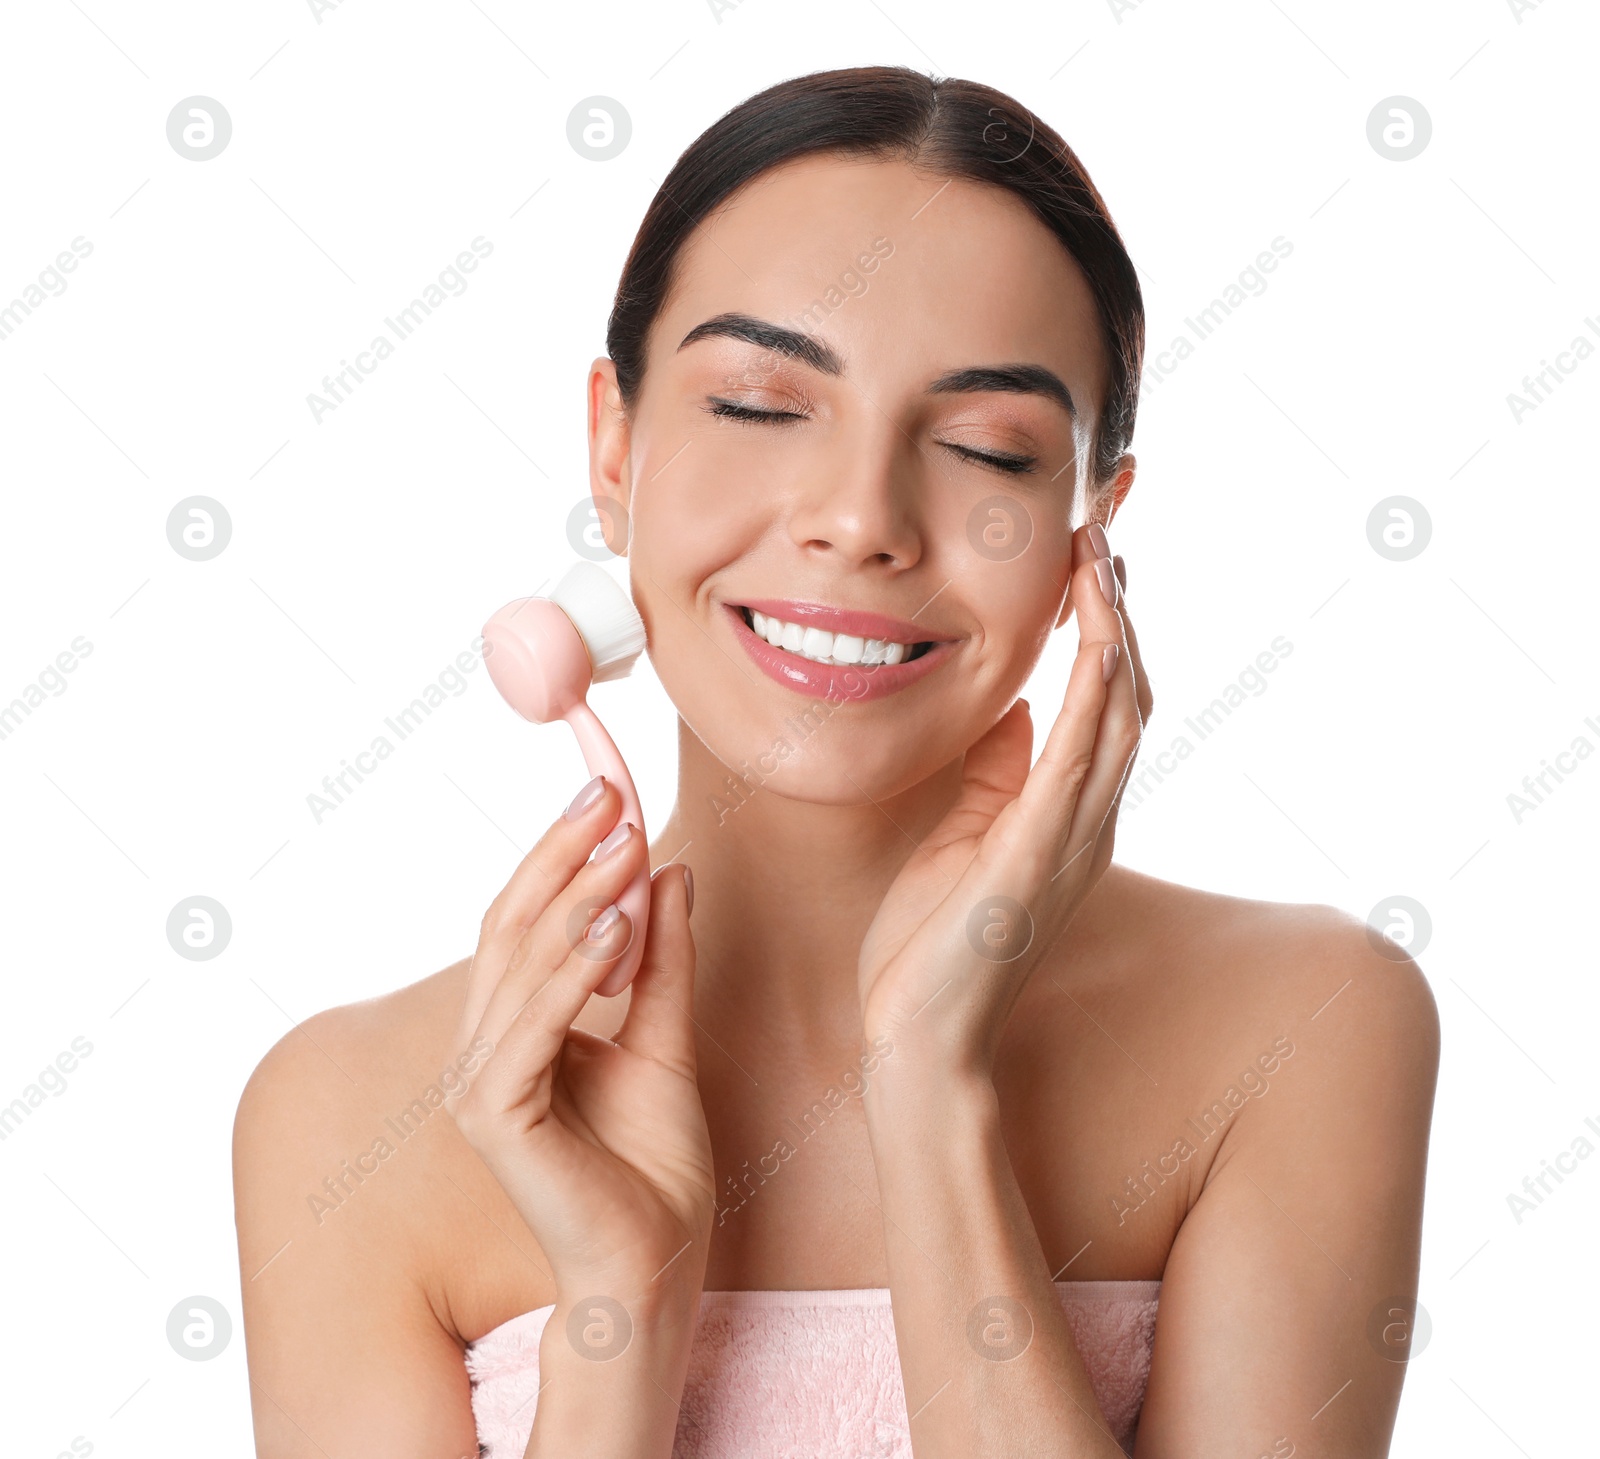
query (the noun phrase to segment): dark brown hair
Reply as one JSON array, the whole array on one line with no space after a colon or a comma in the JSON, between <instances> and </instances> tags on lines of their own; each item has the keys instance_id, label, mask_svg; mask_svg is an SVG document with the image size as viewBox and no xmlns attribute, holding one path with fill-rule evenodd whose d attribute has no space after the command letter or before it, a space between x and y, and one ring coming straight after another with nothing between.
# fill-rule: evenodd
<instances>
[{"instance_id":1,"label":"dark brown hair","mask_svg":"<svg viewBox=\"0 0 1600 1459\"><path fill-rule=\"evenodd\" d=\"M900 158L926 170L1002 186L1021 198L1077 261L1096 302L1108 364L1107 398L1096 431L1094 483L1107 481L1132 439L1144 343L1144 311L1136 272L1102 199L1076 155L1048 124L1007 95L983 84L952 78L936 80L905 67L869 66L811 73L770 86L722 115L683 152L651 201L624 266L605 337L625 409L632 410L642 385L648 333L669 293L675 259L694 228L740 187L769 169L812 153L831 152Z\"/></svg>"}]
</instances>

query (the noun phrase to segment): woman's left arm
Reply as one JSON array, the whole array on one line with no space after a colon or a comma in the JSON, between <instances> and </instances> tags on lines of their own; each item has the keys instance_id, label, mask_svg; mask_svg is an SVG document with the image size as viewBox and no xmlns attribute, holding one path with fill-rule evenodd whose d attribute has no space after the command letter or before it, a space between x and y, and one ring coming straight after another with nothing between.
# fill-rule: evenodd
<instances>
[{"instance_id":1,"label":"woman's left arm","mask_svg":"<svg viewBox=\"0 0 1600 1459\"><path fill-rule=\"evenodd\" d=\"M1031 772L1032 729L1026 701L1019 701L966 753L962 789L954 808L917 850L890 889L862 945L859 973L863 1025L869 1041L885 1035L893 1049L874 1074L863 1099L879 1185L897 1340L916 1459L991 1453L1089 1459L1122 1454L1097 1404L1004 1144L992 1074L1002 1031L1030 972L1057 941L1111 859L1116 807L1152 701L1131 629L1116 606L1121 596L1103 531L1091 526L1075 532L1069 591L1080 624L1080 646L1059 716Z\"/></svg>"},{"instance_id":2,"label":"woman's left arm","mask_svg":"<svg viewBox=\"0 0 1600 1459\"><path fill-rule=\"evenodd\" d=\"M1106 1426L1067 1323L1041 1247L1005 1148L992 1083L976 1079L936 1081L900 1077L898 1047L873 1075L865 1100L879 1187L896 1335L915 1459L994 1453L1026 1459L1121 1459L1123 1452Z\"/></svg>"},{"instance_id":3,"label":"woman's left arm","mask_svg":"<svg viewBox=\"0 0 1600 1459\"><path fill-rule=\"evenodd\" d=\"M1133 633L1110 575L1103 532L1077 532L1070 587L1083 635L1061 712L1032 771L1030 721L1021 701L967 752L961 797L892 885L863 943L858 980L866 1035L892 1046L863 1095L880 1192L897 1339L916 1459L989 1452L1070 1459L1120 1455L1093 1393L1003 1142L992 1075L1001 1033L1031 970L1061 935L1111 858L1117 805L1152 702ZM1295 1023L1297 1081L1232 1127L1166 1263L1153 1361L1135 1449L1139 1459L1229 1459L1385 1455L1404 1369L1422 1329L1414 1318L1423 1179L1438 1055L1438 1019L1425 979L1394 944L1373 945L1363 924L1331 910L1274 953L1276 1002ZM1106 645L1118 645L1108 681L1100 674Z\"/></svg>"}]
</instances>

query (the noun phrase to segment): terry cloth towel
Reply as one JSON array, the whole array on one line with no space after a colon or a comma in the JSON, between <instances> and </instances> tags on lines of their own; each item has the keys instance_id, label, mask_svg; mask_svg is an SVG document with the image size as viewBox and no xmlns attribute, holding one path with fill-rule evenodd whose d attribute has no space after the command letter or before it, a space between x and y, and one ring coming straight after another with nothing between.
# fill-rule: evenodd
<instances>
[{"instance_id":1,"label":"terry cloth towel","mask_svg":"<svg viewBox=\"0 0 1600 1459\"><path fill-rule=\"evenodd\" d=\"M703 1292L672 1454L676 1459L911 1459L912 1452L889 1289ZM1055 1286L1097 1398L1118 1443L1129 1454L1149 1375L1160 1281L1056 1282ZM477 1430L485 1459L521 1459L531 1433L539 1383L539 1343L554 1306L546 1306L515 1317L467 1346L465 1357Z\"/></svg>"}]
</instances>

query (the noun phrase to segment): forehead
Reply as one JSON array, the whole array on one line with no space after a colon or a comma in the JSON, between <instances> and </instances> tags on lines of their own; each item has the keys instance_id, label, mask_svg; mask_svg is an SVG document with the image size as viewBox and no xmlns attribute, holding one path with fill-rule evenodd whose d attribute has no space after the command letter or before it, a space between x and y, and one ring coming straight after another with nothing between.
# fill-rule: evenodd
<instances>
[{"instance_id":1,"label":"forehead","mask_svg":"<svg viewBox=\"0 0 1600 1459\"><path fill-rule=\"evenodd\" d=\"M802 315L851 362L860 357L894 358L923 372L953 365L1029 360L1050 366L1098 403L1103 365L1098 319L1091 292L1075 259L1021 198L1001 187L917 169L903 161L820 154L781 165L760 175L727 199L691 234L678 255L672 288L652 346L670 355L694 324L728 309L791 325ZM837 300L820 315L813 305Z\"/></svg>"}]
</instances>

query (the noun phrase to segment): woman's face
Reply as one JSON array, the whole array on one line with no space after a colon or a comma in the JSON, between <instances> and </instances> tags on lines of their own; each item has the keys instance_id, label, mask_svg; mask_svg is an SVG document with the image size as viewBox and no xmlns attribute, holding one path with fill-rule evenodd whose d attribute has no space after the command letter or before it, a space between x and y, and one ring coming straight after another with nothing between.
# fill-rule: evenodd
<instances>
[{"instance_id":1,"label":"woman's face","mask_svg":"<svg viewBox=\"0 0 1600 1459\"><path fill-rule=\"evenodd\" d=\"M1075 262L1019 199L1001 189L917 172L906 164L819 156L784 165L754 180L699 227L679 255L675 288L651 331L644 384L631 423L591 400L595 494L622 499L631 518L631 588L647 627L653 666L687 724L725 766L767 790L811 802L854 803L896 795L958 757L1012 704L1054 627L1064 620L1072 525L1085 519L1092 432L1103 399L1105 367L1093 299ZM592 392L615 381L604 361Z\"/></svg>"}]
</instances>

